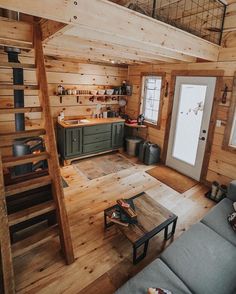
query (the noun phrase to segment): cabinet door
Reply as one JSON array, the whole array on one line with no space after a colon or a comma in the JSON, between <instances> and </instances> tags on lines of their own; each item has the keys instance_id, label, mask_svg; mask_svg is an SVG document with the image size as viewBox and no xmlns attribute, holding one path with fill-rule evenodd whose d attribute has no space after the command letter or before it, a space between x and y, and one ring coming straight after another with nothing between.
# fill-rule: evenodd
<instances>
[{"instance_id":1,"label":"cabinet door","mask_svg":"<svg viewBox=\"0 0 236 294\"><path fill-rule=\"evenodd\" d=\"M82 151L82 128L68 128L70 129L66 129L66 133L65 140L66 157L70 157L78 155L80 155Z\"/></svg>"},{"instance_id":2,"label":"cabinet door","mask_svg":"<svg viewBox=\"0 0 236 294\"><path fill-rule=\"evenodd\" d=\"M118 148L123 146L124 134L124 123L114 123L112 127L112 148Z\"/></svg>"},{"instance_id":3,"label":"cabinet door","mask_svg":"<svg viewBox=\"0 0 236 294\"><path fill-rule=\"evenodd\" d=\"M56 134L57 140L57 145L58 151L63 158L65 157L65 129L63 128L58 124L57 125L57 130Z\"/></svg>"}]
</instances>

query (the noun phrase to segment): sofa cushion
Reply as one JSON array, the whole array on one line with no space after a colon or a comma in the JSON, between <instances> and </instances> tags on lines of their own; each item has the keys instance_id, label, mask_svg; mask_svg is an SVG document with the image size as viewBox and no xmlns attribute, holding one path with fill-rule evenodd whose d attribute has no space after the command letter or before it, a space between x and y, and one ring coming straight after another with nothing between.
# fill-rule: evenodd
<instances>
[{"instance_id":1,"label":"sofa cushion","mask_svg":"<svg viewBox=\"0 0 236 294\"><path fill-rule=\"evenodd\" d=\"M161 258L171 269L188 287L191 291L197 294L209 294L236 293L236 272L235 268L236 262L236 247L216 233L211 229L202 223L199 223L194 225L185 233L167 248L161 256Z\"/></svg>"},{"instance_id":2,"label":"sofa cushion","mask_svg":"<svg viewBox=\"0 0 236 294\"><path fill-rule=\"evenodd\" d=\"M236 201L236 180L232 181L229 185L227 195L228 198L233 201Z\"/></svg>"},{"instance_id":3,"label":"sofa cushion","mask_svg":"<svg viewBox=\"0 0 236 294\"><path fill-rule=\"evenodd\" d=\"M228 216L228 221L234 231L236 232L236 212L233 212L232 214Z\"/></svg>"},{"instance_id":4,"label":"sofa cushion","mask_svg":"<svg viewBox=\"0 0 236 294\"><path fill-rule=\"evenodd\" d=\"M157 259L149 265L135 276L132 278L117 291L116 294L129 294L133 293L138 294L147 294L148 288L152 287L156 288L157 287L166 289L170 291L174 294L189 294L191 293L187 287L184 284L171 270L164 262L159 259Z\"/></svg>"},{"instance_id":5,"label":"sofa cushion","mask_svg":"<svg viewBox=\"0 0 236 294\"><path fill-rule=\"evenodd\" d=\"M230 199L226 198L213 208L212 207L211 211L200 221L212 229L227 240L236 246L236 235L229 223L227 219L229 215L233 212L234 212L233 203Z\"/></svg>"}]
</instances>

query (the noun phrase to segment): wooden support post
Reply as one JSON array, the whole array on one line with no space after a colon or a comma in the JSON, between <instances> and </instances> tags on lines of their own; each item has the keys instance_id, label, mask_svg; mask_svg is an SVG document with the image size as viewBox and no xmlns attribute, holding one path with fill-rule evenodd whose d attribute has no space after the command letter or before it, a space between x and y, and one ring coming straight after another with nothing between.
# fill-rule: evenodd
<instances>
[{"instance_id":1,"label":"wooden support post","mask_svg":"<svg viewBox=\"0 0 236 294\"><path fill-rule=\"evenodd\" d=\"M5 194L4 185L3 172L2 161L1 152L0 154L0 243L1 257L3 276L4 290L5 294L11 294L15 293L14 274L12 260L12 255L11 248L9 231L8 218L6 208Z\"/></svg>"},{"instance_id":2,"label":"wooden support post","mask_svg":"<svg viewBox=\"0 0 236 294\"><path fill-rule=\"evenodd\" d=\"M52 181L52 190L56 208L57 212L58 223L59 229L60 239L62 248L67 264L70 264L74 262L74 256L68 218L65 206L64 195L61 179L60 170L56 145L56 141L53 120L50 111L48 88L44 59L43 49L42 44L42 35L41 30L39 24L35 22L34 27L34 37L35 59L37 78L39 86L39 97L40 101L43 111L43 116L46 132L45 140L47 152L51 155L49 161L48 159L49 171Z\"/></svg>"}]
</instances>

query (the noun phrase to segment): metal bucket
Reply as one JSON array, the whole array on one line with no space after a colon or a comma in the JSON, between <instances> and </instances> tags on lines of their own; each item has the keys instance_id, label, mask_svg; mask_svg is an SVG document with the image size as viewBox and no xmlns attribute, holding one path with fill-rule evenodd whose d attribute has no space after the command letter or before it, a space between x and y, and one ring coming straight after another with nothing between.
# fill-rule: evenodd
<instances>
[{"instance_id":1,"label":"metal bucket","mask_svg":"<svg viewBox=\"0 0 236 294\"><path fill-rule=\"evenodd\" d=\"M132 156L136 156L138 155L139 145L142 141L142 139L138 137L128 137L124 140L126 140L126 151L128 155Z\"/></svg>"}]
</instances>

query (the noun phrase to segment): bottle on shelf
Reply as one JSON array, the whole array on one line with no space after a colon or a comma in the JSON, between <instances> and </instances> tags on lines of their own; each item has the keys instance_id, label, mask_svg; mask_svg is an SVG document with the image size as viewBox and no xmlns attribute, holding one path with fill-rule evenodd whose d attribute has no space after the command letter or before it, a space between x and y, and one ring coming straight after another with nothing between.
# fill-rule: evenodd
<instances>
[{"instance_id":1,"label":"bottle on shelf","mask_svg":"<svg viewBox=\"0 0 236 294\"><path fill-rule=\"evenodd\" d=\"M59 95L63 95L64 90L65 90L63 86L62 85L58 85L57 90L57 94Z\"/></svg>"},{"instance_id":2,"label":"bottle on shelf","mask_svg":"<svg viewBox=\"0 0 236 294\"><path fill-rule=\"evenodd\" d=\"M127 85L127 84L125 80L122 82L121 91L121 95L126 95L127 93L126 89Z\"/></svg>"},{"instance_id":3,"label":"bottle on shelf","mask_svg":"<svg viewBox=\"0 0 236 294\"><path fill-rule=\"evenodd\" d=\"M60 122L64 120L65 116L64 111L61 111L58 117L58 122Z\"/></svg>"}]
</instances>

